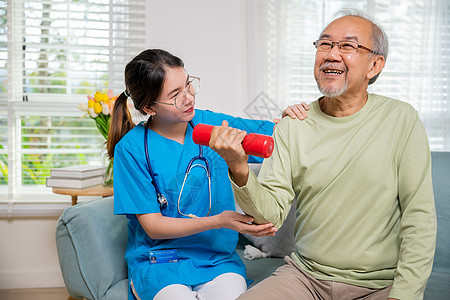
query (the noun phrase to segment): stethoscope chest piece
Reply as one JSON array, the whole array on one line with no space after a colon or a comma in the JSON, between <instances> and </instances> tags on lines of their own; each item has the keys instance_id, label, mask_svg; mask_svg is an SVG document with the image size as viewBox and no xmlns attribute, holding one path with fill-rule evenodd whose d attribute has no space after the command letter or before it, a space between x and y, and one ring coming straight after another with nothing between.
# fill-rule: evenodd
<instances>
[{"instance_id":1,"label":"stethoscope chest piece","mask_svg":"<svg viewBox=\"0 0 450 300\"><path fill-rule=\"evenodd\" d=\"M160 209L164 209L168 207L168 202L165 196L161 193L157 193L157 198L160 208Z\"/></svg>"}]
</instances>

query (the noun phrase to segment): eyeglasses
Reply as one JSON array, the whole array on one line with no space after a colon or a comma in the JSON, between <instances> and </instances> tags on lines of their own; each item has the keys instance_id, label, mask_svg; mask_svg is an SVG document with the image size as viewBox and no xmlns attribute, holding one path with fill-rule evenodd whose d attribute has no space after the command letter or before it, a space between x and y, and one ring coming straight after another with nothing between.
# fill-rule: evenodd
<instances>
[{"instance_id":1,"label":"eyeglasses","mask_svg":"<svg viewBox=\"0 0 450 300\"><path fill-rule=\"evenodd\" d=\"M369 48L365 47L354 41L340 41L334 42L328 39L320 39L312 43L316 47L317 51L329 51L336 45L337 45L340 52L344 54L351 54L356 53L359 49L363 49L378 55L378 53Z\"/></svg>"},{"instance_id":2,"label":"eyeglasses","mask_svg":"<svg viewBox=\"0 0 450 300\"><path fill-rule=\"evenodd\" d=\"M194 96L199 92L200 86L200 79L199 77L189 76L189 78L183 91L179 92L170 99L173 103L161 102L153 102L155 103L169 105L174 105L177 109L181 109L182 108L186 105L186 101L187 93L188 93L193 96Z\"/></svg>"}]
</instances>

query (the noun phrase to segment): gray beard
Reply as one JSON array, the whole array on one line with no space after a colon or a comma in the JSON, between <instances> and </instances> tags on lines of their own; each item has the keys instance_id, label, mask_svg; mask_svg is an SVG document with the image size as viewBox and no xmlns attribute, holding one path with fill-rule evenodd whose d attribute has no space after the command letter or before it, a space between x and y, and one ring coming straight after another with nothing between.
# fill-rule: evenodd
<instances>
[{"instance_id":1,"label":"gray beard","mask_svg":"<svg viewBox=\"0 0 450 300\"><path fill-rule=\"evenodd\" d=\"M348 83L346 82L341 88L337 89L329 89L321 86L317 80L317 86L319 90L325 97L329 98L333 98L341 96L347 89L348 87Z\"/></svg>"}]
</instances>

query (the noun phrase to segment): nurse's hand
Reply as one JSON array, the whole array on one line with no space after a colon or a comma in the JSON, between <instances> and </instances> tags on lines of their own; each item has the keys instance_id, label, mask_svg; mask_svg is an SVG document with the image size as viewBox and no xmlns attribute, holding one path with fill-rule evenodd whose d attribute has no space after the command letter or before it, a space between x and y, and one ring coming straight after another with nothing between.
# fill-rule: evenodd
<instances>
[{"instance_id":1,"label":"nurse's hand","mask_svg":"<svg viewBox=\"0 0 450 300\"><path fill-rule=\"evenodd\" d=\"M309 105L305 102L303 102L299 104L290 105L283 110L282 114L282 118L289 116L293 119L298 118L302 120L306 119L308 117L307 110L308 112L310 108ZM279 118L276 118L272 121L276 124L281 121L280 120Z\"/></svg>"},{"instance_id":2,"label":"nurse's hand","mask_svg":"<svg viewBox=\"0 0 450 300\"><path fill-rule=\"evenodd\" d=\"M241 233L247 233L256 236L274 236L277 229L270 223L262 224L258 225L256 224L252 224L254 218L248 215L244 215L234 211L225 211L218 215L217 215L220 228L228 228L237 231Z\"/></svg>"}]
</instances>

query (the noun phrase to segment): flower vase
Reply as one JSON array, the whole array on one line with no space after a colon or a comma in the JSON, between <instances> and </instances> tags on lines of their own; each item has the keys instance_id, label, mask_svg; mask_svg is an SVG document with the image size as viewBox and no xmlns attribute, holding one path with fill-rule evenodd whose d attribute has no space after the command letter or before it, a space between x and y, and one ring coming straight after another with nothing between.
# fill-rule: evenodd
<instances>
[{"instance_id":1,"label":"flower vase","mask_svg":"<svg viewBox=\"0 0 450 300\"><path fill-rule=\"evenodd\" d=\"M112 186L113 184L113 159L110 159L108 163L106 171L104 177L104 186Z\"/></svg>"}]
</instances>

